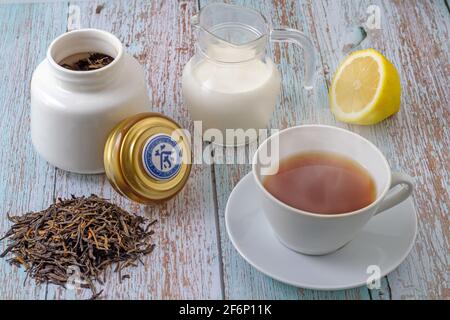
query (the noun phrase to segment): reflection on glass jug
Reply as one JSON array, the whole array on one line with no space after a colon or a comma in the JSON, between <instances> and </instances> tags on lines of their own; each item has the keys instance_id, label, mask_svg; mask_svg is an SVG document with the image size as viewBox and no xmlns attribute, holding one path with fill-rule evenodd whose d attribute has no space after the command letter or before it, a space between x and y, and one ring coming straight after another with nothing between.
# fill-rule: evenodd
<instances>
[{"instance_id":1,"label":"reflection on glass jug","mask_svg":"<svg viewBox=\"0 0 450 320\"><path fill-rule=\"evenodd\" d=\"M305 65L304 87L310 90L313 86L315 67L315 52L311 41L302 33L297 30L284 28L270 29L266 19L257 11L239 6L217 3L213 3L202 8L199 14L193 17L193 23L197 32L196 53L184 67L182 81L184 103L188 106L193 121L202 121L203 132L209 129L215 143L230 145L236 145L250 142L249 137L260 129L266 128L274 110L281 87L280 73L270 58L266 54L268 40L275 42L290 42L304 47ZM234 136L233 132L241 132L241 136Z\"/></svg>"}]
</instances>

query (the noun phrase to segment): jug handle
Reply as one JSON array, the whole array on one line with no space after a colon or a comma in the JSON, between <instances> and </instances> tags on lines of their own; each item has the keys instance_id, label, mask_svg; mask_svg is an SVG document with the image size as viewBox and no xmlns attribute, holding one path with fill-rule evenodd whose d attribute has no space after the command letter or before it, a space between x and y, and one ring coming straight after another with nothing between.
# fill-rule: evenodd
<instances>
[{"instance_id":1,"label":"jug handle","mask_svg":"<svg viewBox=\"0 0 450 320\"><path fill-rule=\"evenodd\" d=\"M311 40L305 35L301 32L297 30L288 28L279 28L271 30L270 39L273 42L284 42L293 43L302 47L304 51L305 59L305 65L304 88L307 90L311 90L314 86L315 75L316 71L316 56L315 49L313 45Z\"/></svg>"}]
</instances>

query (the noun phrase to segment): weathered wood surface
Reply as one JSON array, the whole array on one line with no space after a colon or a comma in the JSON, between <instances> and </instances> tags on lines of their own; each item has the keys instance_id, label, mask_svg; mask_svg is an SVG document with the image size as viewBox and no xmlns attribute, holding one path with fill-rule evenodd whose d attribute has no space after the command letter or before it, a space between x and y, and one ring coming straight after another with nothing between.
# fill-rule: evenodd
<instances>
[{"instance_id":1,"label":"weathered wood surface","mask_svg":"<svg viewBox=\"0 0 450 320\"><path fill-rule=\"evenodd\" d=\"M210 170L207 165L194 166L191 178L182 193L173 200L160 206L138 206L114 193L104 176L80 176L57 170L56 183L56 195L100 193L125 207L159 220L154 239L157 249L144 259L145 266L138 269L129 271L131 278L127 281L118 282L118 277L112 276L105 286L105 298L146 299L174 299L221 298L218 255L217 250L213 197ZM197 11L196 2L163 1L159 3L152 1L139 1L131 3L127 1L107 2L99 13L96 7L104 2L81 2L70 2L80 7L81 17L81 27L89 27L105 29L117 35L127 48L145 67L149 91L153 101L152 111L161 112L173 118L186 128L191 126L187 113L181 102L180 79L182 68L193 53L193 39L188 22L190 17ZM67 291L52 286L48 292L48 298L67 298ZM75 297L87 297L88 291Z\"/></svg>"},{"instance_id":2,"label":"weathered wood surface","mask_svg":"<svg viewBox=\"0 0 450 320\"><path fill-rule=\"evenodd\" d=\"M0 129L2 133L0 140L0 234L4 234L10 225L5 213L17 214L28 211L40 209L53 201L55 170L37 155L32 146L29 131L29 125L30 83L32 71L44 56L50 41L64 31L66 27L67 3L60 3L50 6L42 4L16 4L0 5L0 48L2 55L0 66ZM35 286L33 281L27 281L24 286L25 273L9 266L3 258L0 264L0 298L17 299L45 299L45 285ZM0 250L7 247L3 241L0 245Z\"/></svg>"},{"instance_id":3,"label":"weathered wood surface","mask_svg":"<svg viewBox=\"0 0 450 320\"><path fill-rule=\"evenodd\" d=\"M41 159L37 158L29 141L28 117L29 109L29 78L38 61L44 58L46 48L54 37L65 31L67 26L68 4L52 4L29 5L31 13L19 15L23 6L5 6L8 11L17 12L18 18L1 8L2 19L9 38L1 42L10 59L20 69L13 73L5 67L2 73L11 76L1 81L9 86L2 89L2 107L7 112L1 119L2 128L6 133L2 139L2 168L2 209L1 230L3 234L9 224L4 217L7 211L21 212L46 206L57 197L95 193L108 198L126 208L159 220L153 240L158 248L144 260L145 266L129 271L130 279L119 282L117 276L112 275L105 285L105 299L172 299L221 298L213 197L213 190L210 166L193 166L192 176L183 192L175 199L161 206L139 206L128 201L113 192L104 175L85 176L67 173L50 167ZM179 78L182 68L193 52L193 38L188 23L189 17L197 11L197 4L193 2L164 1L159 3L151 1L117 1L105 3L102 10L95 10L102 2L80 2L70 2L72 12L80 11L81 15L80 27L93 27L108 30L117 35L131 53L144 65L150 94L153 99L153 111L162 112L172 117L186 127L190 126L186 111L181 103ZM0 291L3 298L21 298L23 290L18 272L9 268L2 259L0 273L2 284ZM50 299L90 298L90 291L84 290L75 292L48 285L46 297ZM37 29L25 39L15 39L16 35L27 34L22 31L31 25ZM59 29L51 25L45 26L42 21L53 22L52 15L63 20ZM29 293L30 298L45 298L45 290L39 290L39 294ZM7 30L6 24L17 24L16 30ZM39 34L42 28L53 31L49 34ZM28 65L20 64L23 57ZM14 43L22 45L16 49Z\"/></svg>"},{"instance_id":4,"label":"weathered wood surface","mask_svg":"<svg viewBox=\"0 0 450 320\"><path fill-rule=\"evenodd\" d=\"M318 78L314 91L307 93L301 88L302 74L302 51L292 46L276 45L269 49L283 76L283 90L270 128L281 128L304 123L323 123L348 128L370 139L385 153L393 168L400 169L415 177L417 185L414 199L419 219L419 233L413 252L398 269L385 278L381 289L369 291L365 287L350 290L327 292L300 289L275 281L255 270L242 259L227 238L224 221L224 209L231 190L250 169L249 165L195 165L187 186L178 197L164 205L147 207L134 204L117 195L111 188L103 175L85 176L67 173L47 165L33 150L29 136L29 82L33 70L44 57L46 49L52 39L69 28L77 27L76 12L80 11L79 27L92 27L104 29L117 35L127 48L144 66L154 111L162 112L174 118L184 126L193 129L187 111L182 102L180 82L181 70L193 52L194 39L189 25L190 17L208 1L82 1L23 4L0 4L0 48L3 55L2 61L10 61L14 68L0 63L0 127L2 133L0 159L0 235L7 230L6 212L19 213L45 207L58 197L80 194L96 193L109 198L130 210L159 219L154 240L158 248L144 260L145 265L128 271L131 278L120 283L113 274L105 284L105 298L116 299L202 298L345 299L363 299L450 298L448 285L449 225L449 136L448 132L450 64L449 13L444 0L426 1L344 1L246 0L232 1L259 9L275 26L282 25L302 30L311 38L319 53ZM384 53L399 69L403 83L402 111L387 121L372 127L349 126L336 122L328 109L327 94L333 72L344 55L342 48L347 27L362 25L368 18L367 9L370 4L378 5L381 13L381 30L370 30L362 48L372 47ZM88 291L66 291L54 286L36 286L29 279L23 287L24 273L10 266L2 259L0 263L0 299L56 299L89 298ZM249 150L240 150L241 156Z\"/></svg>"},{"instance_id":5,"label":"weathered wood surface","mask_svg":"<svg viewBox=\"0 0 450 320\"><path fill-rule=\"evenodd\" d=\"M270 127L279 128L308 123L330 124L349 129L362 135L375 143L386 155L394 169L400 169L414 177L417 184L414 198L419 218L419 232L416 244L411 254L399 268L382 281L382 289L369 291L365 288L333 292L325 292L297 289L283 285L262 275L246 263L234 249L226 234L224 219L224 210L229 193L241 178L250 170L250 166L228 165L215 165L215 174L217 189L221 240L226 298L328 298L393 299L416 298L449 298L448 280L449 196L449 136L448 132L449 110L448 97L450 93L448 82L450 74L449 39L449 13L443 1L381 1L258 1L247 0L233 2L250 6L262 12L276 26L282 25L301 30L311 37L319 53L319 73L315 89L312 93L305 92L301 87L303 57L300 50L292 46L276 46L272 51L273 60L278 63L283 77L283 91ZM380 8L381 18L381 30L368 30L368 38L361 44L361 48L373 47L387 56L397 66L402 79L403 91L401 112L387 121L372 127L349 126L335 121L328 107L327 94L333 72L345 55L343 49L348 28L362 25L368 20L367 8L373 4Z\"/></svg>"}]
</instances>

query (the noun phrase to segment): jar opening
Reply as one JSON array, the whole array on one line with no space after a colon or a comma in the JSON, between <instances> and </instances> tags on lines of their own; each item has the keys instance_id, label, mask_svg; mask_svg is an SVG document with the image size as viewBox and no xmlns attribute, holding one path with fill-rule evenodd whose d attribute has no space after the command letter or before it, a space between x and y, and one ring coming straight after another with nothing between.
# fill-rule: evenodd
<instances>
[{"instance_id":1,"label":"jar opening","mask_svg":"<svg viewBox=\"0 0 450 320\"><path fill-rule=\"evenodd\" d=\"M84 71L84 72L88 71L97 70L105 67L114 61L114 58L106 54L99 52L86 52L82 53L78 53L69 56L58 62L59 65L67 69L77 71Z\"/></svg>"},{"instance_id":2,"label":"jar opening","mask_svg":"<svg viewBox=\"0 0 450 320\"><path fill-rule=\"evenodd\" d=\"M47 53L47 57L51 64L61 72L78 73L97 73L113 67L123 54L123 47L120 41L113 35L105 31L94 29L82 29L66 33L56 38L50 46ZM89 55L89 53L98 53L107 55L113 58L113 61L102 67L94 70L82 71L66 69L60 65L65 59L79 55Z\"/></svg>"}]
</instances>

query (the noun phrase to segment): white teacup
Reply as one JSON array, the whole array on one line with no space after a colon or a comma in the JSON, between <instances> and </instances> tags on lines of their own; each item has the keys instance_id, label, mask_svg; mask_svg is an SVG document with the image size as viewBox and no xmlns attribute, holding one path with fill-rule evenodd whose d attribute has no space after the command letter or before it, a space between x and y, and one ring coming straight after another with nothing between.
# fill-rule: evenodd
<instances>
[{"instance_id":1,"label":"white teacup","mask_svg":"<svg viewBox=\"0 0 450 320\"><path fill-rule=\"evenodd\" d=\"M368 140L352 132L336 127L320 125L304 125L286 129L270 137L260 145L254 156L252 170L260 194L262 208L269 223L281 242L290 249L303 253L313 255L321 255L333 252L351 241L369 220L374 216L394 206L407 199L413 190L413 182L411 177L401 173L391 172L388 162L380 151ZM277 199L264 188L263 181L265 176L275 173L278 167L279 161L299 153L311 151L323 151L337 153L353 159L367 170L375 181L377 197L375 201L366 207L352 212L341 214L319 214L303 211L292 207ZM399 184L398 188L392 189Z\"/></svg>"}]
</instances>

